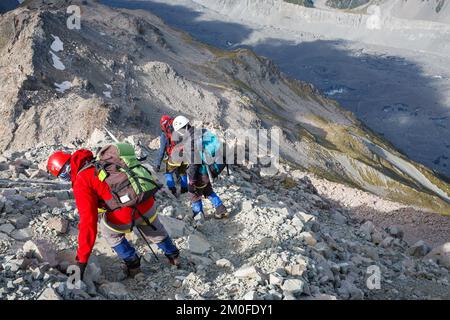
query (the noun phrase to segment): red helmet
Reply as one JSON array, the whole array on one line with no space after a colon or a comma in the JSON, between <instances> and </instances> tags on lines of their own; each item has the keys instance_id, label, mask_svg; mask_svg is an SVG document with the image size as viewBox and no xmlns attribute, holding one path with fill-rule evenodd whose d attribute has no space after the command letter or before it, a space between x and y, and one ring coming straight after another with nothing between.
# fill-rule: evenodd
<instances>
[{"instance_id":1,"label":"red helmet","mask_svg":"<svg viewBox=\"0 0 450 320\"><path fill-rule=\"evenodd\" d=\"M165 130L167 126L173 119L173 118L167 115L164 115L160 120L160 125L163 131L164 130Z\"/></svg>"},{"instance_id":2,"label":"red helmet","mask_svg":"<svg viewBox=\"0 0 450 320\"><path fill-rule=\"evenodd\" d=\"M71 158L71 154L60 151L57 151L51 155L48 160L47 167L48 171L53 175L57 177L60 174L61 170L64 166L70 159Z\"/></svg>"}]
</instances>

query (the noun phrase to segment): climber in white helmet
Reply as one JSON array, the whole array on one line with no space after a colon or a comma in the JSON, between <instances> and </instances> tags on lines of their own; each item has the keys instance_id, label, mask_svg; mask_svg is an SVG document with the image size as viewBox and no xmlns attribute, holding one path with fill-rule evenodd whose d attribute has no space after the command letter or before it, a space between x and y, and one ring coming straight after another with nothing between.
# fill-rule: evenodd
<instances>
[{"instance_id":1,"label":"climber in white helmet","mask_svg":"<svg viewBox=\"0 0 450 320\"><path fill-rule=\"evenodd\" d=\"M197 145L195 142L197 135L202 139L205 134L213 135L206 129L195 129L190 123L189 119L183 116L177 116L173 122L173 127L175 132L183 137L184 153L184 161L190 165L187 170L188 180L188 189L191 199L191 206L194 218L198 226L202 224L204 220L202 197L209 198L215 209L215 218L220 219L228 217L228 211L217 194L213 190L208 171L208 165L201 161L198 163L198 153L202 153L202 150L196 150ZM218 175L225 165L222 166L217 173L213 173Z\"/></svg>"}]
</instances>

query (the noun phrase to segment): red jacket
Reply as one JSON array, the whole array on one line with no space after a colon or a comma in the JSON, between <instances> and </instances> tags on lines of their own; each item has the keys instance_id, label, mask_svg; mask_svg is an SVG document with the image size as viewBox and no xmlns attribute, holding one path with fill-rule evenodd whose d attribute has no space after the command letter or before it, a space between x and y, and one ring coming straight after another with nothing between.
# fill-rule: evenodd
<instances>
[{"instance_id":1,"label":"red jacket","mask_svg":"<svg viewBox=\"0 0 450 320\"><path fill-rule=\"evenodd\" d=\"M99 180L95 174L95 169L92 167L84 170L78 174L79 170L89 161L93 159L93 155L91 151L82 149L75 152L72 156L70 161L72 186L80 221L78 227L79 231L78 240L77 261L83 263L87 262L95 244L97 233L98 211L101 200L108 200L112 197L109 187L106 182ZM122 208L108 213L108 220L117 225L131 223L131 208ZM154 199L153 197L145 202L138 205L137 207L140 212L147 212L154 204ZM139 218L137 212L135 218Z\"/></svg>"}]
</instances>

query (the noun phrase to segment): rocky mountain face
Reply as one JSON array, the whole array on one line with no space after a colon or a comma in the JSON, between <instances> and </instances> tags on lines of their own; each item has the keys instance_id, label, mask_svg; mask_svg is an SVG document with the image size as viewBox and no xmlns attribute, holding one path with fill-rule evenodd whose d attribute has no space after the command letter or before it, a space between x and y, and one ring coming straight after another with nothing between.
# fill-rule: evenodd
<instances>
[{"instance_id":1,"label":"rocky mountain face","mask_svg":"<svg viewBox=\"0 0 450 320\"><path fill-rule=\"evenodd\" d=\"M288 78L269 60L260 57L248 50L224 51L201 43L166 25L157 17L146 12L114 9L89 1L34 1L0 16L0 150L0 298L5 299L123 299L127 298L196 299L208 298L285 299L440 298L448 297L449 248L448 243L448 218L434 213L449 214L449 186L428 169L411 161L365 127L335 102L324 97L311 85ZM135 279L124 279L120 272L120 263L100 236L83 286L75 290L67 288L67 276L62 273L73 255L76 243L78 217L68 185L50 179L45 170L45 162L51 152L58 149L73 151L79 146L95 150L109 141L101 129L106 126L121 139L126 139L152 160L158 146L154 139L159 133L159 117L165 113L185 115L208 126L220 129L264 128L279 127L283 132L280 142L282 161L275 176L265 176L258 165L235 166L231 177L225 176L214 185L233 215L226 221L208 220L202 229L192 228L188 198L173 199L165 189L157 196L163 222L182 250L182 269L171 269L162 258L156 262L135 235L130 236L145 258L144 272ZM70 3L81 7L81 30L67 28L67 7ZM381 290L367 285L367 267L379 266L382 276ZM373 223L357 214L373 214ZM392 203L373 194L405 203ZM413 235L420 225L424 233Z\"/></svg>"},{"instance_id":2,"label":"rocky mountain face","mask_svg":"<svg viewBox=\"0 0 450 320\"><path fill-rule=\"evenodd\" d=\"M213 185L231 212L229 220L214 220L212 206L206 202L207 220L202 227L194 229L188 197L173 198L170 192L164 188L157 196L160 218L181 251L181 269L171 267L155 246L159 259L155 259L143 241L135 234L126 235L142 256L143 271L133 279L126 279L121 269L121 263L99 234L83 283L76 289L69 287L67 275L63 272L73 260L77 243L78 214L68 184L49 179L43 168L49 152L65 146L54 145L37 148L27 152L6 153L7 158L0 159L0 299L76 299L246 299L250 300L337 299L447 299L449 290L450 249L448 241L449 222L447 218L433 214L423 214L422 218L411 210L359 191L329 182L283 164L280 174L270 177L263 176L260 167L233 167L231 176L224 176ZM356 217L362 210L358 203L344 207L333 200L336 189L348 198L377 205L379 216L384 209L391 216L401 216L402 222L388 217L386 226ZM147 148L137 136L131 136L124 139L133 144L138 152L148 155L150 160L157 154L157 139ZM97 130L89 140L88 146L94 149L112 141L103 133ZM416 231L425 228L423 235Z\"/></svg>"}]
</instances>

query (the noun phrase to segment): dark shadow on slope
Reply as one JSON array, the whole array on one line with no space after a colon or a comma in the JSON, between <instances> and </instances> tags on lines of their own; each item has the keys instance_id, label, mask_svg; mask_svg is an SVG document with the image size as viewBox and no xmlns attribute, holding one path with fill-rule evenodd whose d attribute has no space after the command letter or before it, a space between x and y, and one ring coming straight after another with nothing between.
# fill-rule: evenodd
<instances>
[{"instance_id":1,"label":"dark shadow on slope","mask_svg":"<svg viewBox=\"0 0 450 320\"><path fill-rule=\"evenodd\" d=\"M448 241L448 235L450 231L450 221L449 217L434 213L411 208L404 208L386 212L376 210L367 206L357 206L359 207L348 208L352 217L360 221L368 220L372 221L375 225L381 229L394 225L399 226L404 232L404 240L411 245L422 239L430 246L435 247L443 244Z\"/></svg>"},{"instance_id":2,"label":"dark shadow on slope","mask_svg":"<svg viewBox=\"0 0 450 320\"><path fill-rule=\"evenodd\" d=\"M173 27L186 31L192 35L197 39L203 42L223 48L228 48L230 43L239 43L247 39L252 30L245 26L235 23L219 21L200 20L202 13L180 5L170 5L158 2L146 1L100 0L100 3L118 8L124 8L136 10L139 9L149 11L158 16Z\"/></svg>"},{"instance_id":3,"label":"dark shadow on slope","mask_svg":"<svg viewBox=\"0 0 450 320\"><path fill-rule=\"evenodd\" d=\"M360 227L358 226L366 221L372 221L378 230L385 230L391 226L398 226L404 233L403 239L410 245L412 245L421 239L432 248L443 244L448 241L448 236L450 228L450 219L445 216L412 208L404 208L387 212L376 210L365 205L352 207L344 205L335 200L330 198L320 192L319 195L335 209L344 209L345 214L348 218L347 223L354 226L355 231ZM420 296L446 297L448 290L445 285L437 283L427 278L418 278L413 281L408 282L409 293L418 290L423 292ZM373 290L368 293L367 299L386 299L385 291ZM398 277L394 277L392 283L383 284L393 289L397 289L405 286L405 282ZM406 291L401 293L397 298L402 299L411 299L411 295ZM385 259L382 254L379 259ZM332 210L330 216L334 215Z\"/></svg>"},{"instance_id":4,"label":"dark shadow on slope","mask_svg":"<svg viewBox=\"0 0 450 320\"><path fill-rule=\"evenodd\" d=\"M1 0L0 3L0 14L4 13L11 10L15 9L19 4L17 0Z\"/></svg>"}]
</instances>

